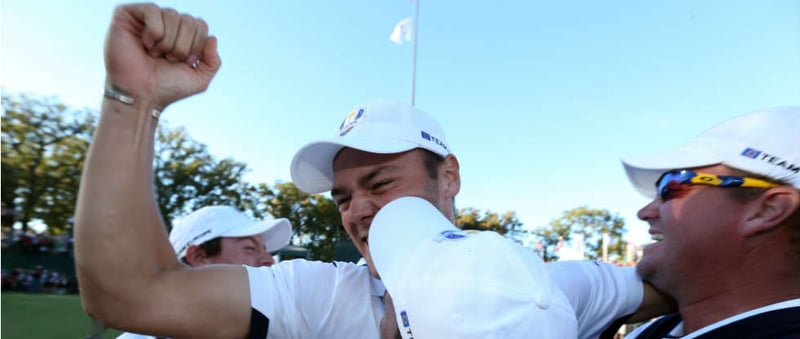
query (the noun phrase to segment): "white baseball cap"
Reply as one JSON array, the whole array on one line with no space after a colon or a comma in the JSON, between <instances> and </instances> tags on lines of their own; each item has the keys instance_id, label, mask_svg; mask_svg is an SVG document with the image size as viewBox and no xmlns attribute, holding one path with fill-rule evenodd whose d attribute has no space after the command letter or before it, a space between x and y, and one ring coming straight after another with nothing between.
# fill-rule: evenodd
<instances>
[{"instance_id":1,"label":"white baseball cap","mask_svg":"<svg viewBox=\"0 0 800 339\"><path fill-rule=\"evenodd\" d=\"M269 217L261 221L254 221L241 211L229 206L207 206L194 211L175 223L169 235L169 239L179 259L184 257L189 246L202 244L217 237L244 237L257 235L261 236L268 251L276 251L288 245L292 234L291 223L285 218L274 219Z\"/></svg>"},{"instance_id":2,"label":"white baseball cap","mask_svg":"<svg viewBox=\"0 0 800 339\"><path fill-rule=\"evenodd\" d=\"M403 197L386 204L374 217L369 234L369 245L374 265L393 301L398 325L402 338L577 338L577 322L574 310L558 286L552 281L543 261L531 251L492 231L460 231L428 201L415 197Z\"/></svg>"},{"instance_id":3,"label":"white baseball cap","mask_svg":"<svg viewBox=\"0 0 800 339\"><path fill-rule=\"evenodd\" d=\"M372 153L389 154L399 153L418 148L426 149L444 157L451 153L443 130L434 119L422 111L407 103L386 100L372 102L357 106L347 115L333 138L310 143L301 148L294 156L291 166L291 176L294 183L300 190L309 193L321 193L331 190L333 179L333 159L342 148L347 147Z\"/></svg>"},{"instance_id":4,"label":"white baseball cap","mask_svg":"<svg viewBox=\"0 0 800 339\"><path fill-rule=\"evenodd\" d=\"M666 171L708 166L722 164L740 170L763 176L770 179L787 183L800 190L800 107L778 107L759 111L735 117L707 130L676 151L623 158L622 162L629 179L636 189L644 195L652 198L656 195L655 181Z\"/></svg>"}]
</instances>

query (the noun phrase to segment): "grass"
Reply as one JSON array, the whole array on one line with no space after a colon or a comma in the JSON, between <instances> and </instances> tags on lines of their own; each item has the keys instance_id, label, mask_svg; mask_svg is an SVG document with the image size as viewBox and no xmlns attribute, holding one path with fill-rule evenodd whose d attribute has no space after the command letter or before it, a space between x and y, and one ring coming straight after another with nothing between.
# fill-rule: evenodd
<instances>
[{"instance_id":1,"label":"grass","mask_svg":"<svg viewBox=\"0 0 800 339\"><path fill-rule=\"evenodd\" d=\"M81 306L79 296L73 295L35 294L8 292L2 292L0 313L2 320L0 327L0 336L4 339L20 339L24 338L59 339L65 338L84 339L92 330L92 321L84 312ZM121 332L109 328L104 334L103 339L116 338Z\"/></svg>"}]
</instances>

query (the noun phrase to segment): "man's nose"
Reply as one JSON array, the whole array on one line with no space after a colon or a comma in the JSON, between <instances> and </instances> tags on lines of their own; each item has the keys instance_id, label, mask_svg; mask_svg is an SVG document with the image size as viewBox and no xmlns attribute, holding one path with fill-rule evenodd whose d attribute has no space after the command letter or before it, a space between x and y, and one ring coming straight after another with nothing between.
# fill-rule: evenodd
<instances>
[{"instance_id":1,"label":"man's nose","mask_svg":"<svg viewBox=\"0 0 800 339\"><path fill-rule=\"evenodd\" d=\"M275 260L273 256L272 256L270 252L264 251L261 256L259 260L259 266L271 266L275 264Z\"/></svg>"},{"instance_id":2,"label":"man's nose","mask_svg":"<svg viewBox=\"0 0 800 339\"><path fill-rule=\"evenodd\" d=\"M377 208L373 200L366 196L353 196L351 200L349 209L351 222L353 222L359 225L366 225L368 226L372 218L377 211Z\"/></svg>"},{"instance_id":3,"label":"man's nose","mask_svg":"<svg viewBox=\"0 0 800 339\"><path fill-rule=\"evenodd\" d=\"M637 216L640 220L645 221L650 221L658 218L660 199L656 198L648 204L643 207L637 212Z\"/></svg>"}]
</instances>

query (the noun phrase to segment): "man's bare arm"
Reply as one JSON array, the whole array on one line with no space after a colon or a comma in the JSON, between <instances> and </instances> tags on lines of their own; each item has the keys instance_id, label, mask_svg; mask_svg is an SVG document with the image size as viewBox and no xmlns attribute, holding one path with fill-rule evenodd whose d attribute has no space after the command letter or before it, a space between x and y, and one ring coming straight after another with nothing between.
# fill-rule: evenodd
<instances>
[{"instance_id":1,"label":"man's bare arm","mask_svg":"<svg viewBox=\"0 0 800 339\"><path fill-rule=\"evenodd\" d=\"M151 4L133 4L119 7L115 10L105 43L105 61L108 84L135 101L131 105L112 98L103 98L100 119L87 157L77 205L75 235L75 257L83 304L86 311L114 328L173 337L244 337L248 331L250 316L249 290L246 272L240 266L218 266L199 269L188 269L179 264L170 245L154 199L152 162L155 129L158 121L153 112L183 98L205 91L221 64L216 48L216 38L208 36L205 21Z\"/></svg>"},{"instance_id":2,"label":"man's bare arm","mask_svg":"<svg viewBox=\"0 0 800 339\"><path fill-rule=\"evenodd\" d=\"M648 320L655 317L669 313L676 312L678 309L674 299L658 290L645 281L643 284L643 299L641 304L634 314L627 320L627 323L636 323Z\"/></svg>"}]
</instances>

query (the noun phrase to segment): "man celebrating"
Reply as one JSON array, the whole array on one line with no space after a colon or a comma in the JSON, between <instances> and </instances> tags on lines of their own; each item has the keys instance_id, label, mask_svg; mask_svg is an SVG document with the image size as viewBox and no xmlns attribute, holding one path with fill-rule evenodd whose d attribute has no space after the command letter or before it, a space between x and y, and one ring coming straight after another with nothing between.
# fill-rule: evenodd
<instances>
[{"instance_id":1,"label":"man celebrating","mask_svg":"<svg viewBox=\"0 0 800 339\"><path fill-rule=\"evenodd\" d=\"M379 325L384 322L384 299L386 292L372 263L368 238L374 213L393 199L405 196L422 197L452 223L454 212L453 200L460 187L459 165L438 125L431 118L407 105L367 105L361 117L356 109L341 128L340 138L350 140L371 130L389 133L400 124L381 126L368 123L405 111L394 119L415 118L406 127L422 122L423 131L404 140L374 138L371 142L380 152L369 147L331 143L329 152L316 153L314 144L298 153L291 169L298 186L307 190L330 190L340 208L344 227L369 265L291 260L268 267L217 265L189 268L178 261L168 241L153 198L152 169L154 134L160 113L172 103L205 90L221 65L214 38L203 20L150 4L134 4L117 7L105 43L106 88L101 115L85 165L77 208L75 257L85 311L117 329L166 337L265 338L379 338ZM547 270L566 296L577 320L579 338L594 337L613 320L640 308L650 311L648 295L634 272L599 263L585 262L548 266ZM308 161L319 162L308 168L307 178L296 177ZM140 250L143 243L148 245L148 251Z\"/></svg>"},{"instance_id":2,"label":"man celebrating","mask_svg":"<svg viewBox=\"0 0 800 339\"><path fill-rule=\"evenodd\" d=\"M376 213L388 203L400 197L411 196L423 198L432 204L452 225L455 221L454 199L460 188L460 167L441 127L431 116L408 104L390 101L378 101L357 106L345 118L333 138L310 143L297 152L293 160L291 171L293 180L297 187L309 193L330 192L340 211L344 228L366 260L373 275L378 276L378 270L385 269L374 265L368 238ZM612 322L625 315L634 313L642 301L642 283L631 270L597 262L584 261L548 264L548 270L570 302L578 319L578 333L580 338L595 338ZM657 312L662 309L651 305L659 299L649 287L642 310ZM647 319L645 313L640 313L631 321ZM403 318L397 318L396 323L403 327ZM530 289L541 288L539 284L531 284ZM446 301L433 299L432 304ZM495 265L507 265L502 261Z\"/></svg>"}]
</instances>

